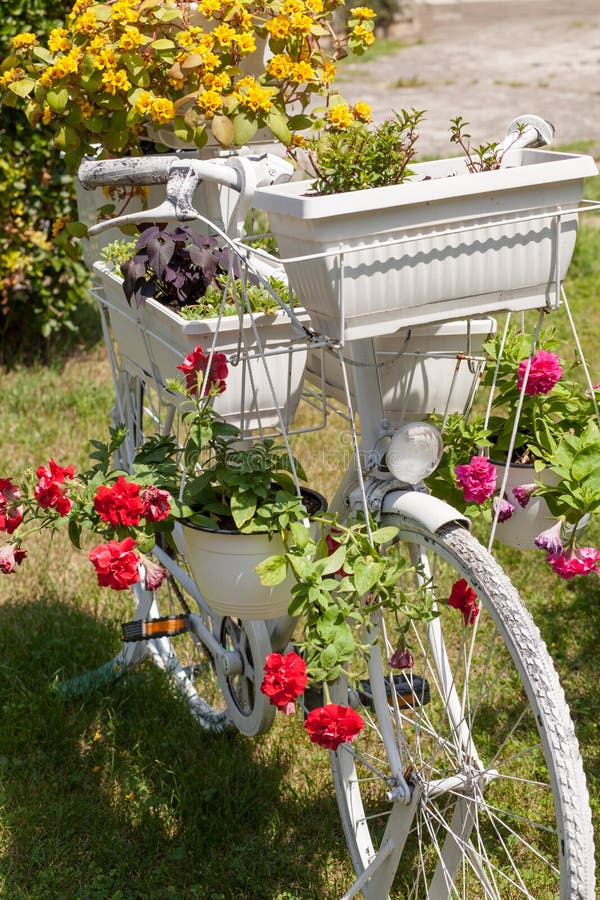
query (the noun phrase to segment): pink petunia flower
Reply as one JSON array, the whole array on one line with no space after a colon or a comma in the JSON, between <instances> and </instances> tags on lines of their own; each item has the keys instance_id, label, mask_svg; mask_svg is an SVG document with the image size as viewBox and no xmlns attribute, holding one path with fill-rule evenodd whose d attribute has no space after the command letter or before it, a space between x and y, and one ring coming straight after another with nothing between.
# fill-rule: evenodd
<instances>
[{"instance_id":1,"label":"pink petunia flower","mask_svg":"<svg viewBox=\"0 0 600 900\"><path fill-rule=\"evenodd\" d=\"M554 525L537 535L534 541L535 546L540 549L546 551L549 555L558 556L563 553L563 546L561 538L562 527L562 523L559 519Z\"/></svg>"},{"instance_id":2,"label":"pink petunia flower","mask_svg":"<svg viewBox=\"0 0 600 900\"><path fill-rule=\"evenodd\" d=\"M532 495L536 488L536 483L530 483L528 484L518 485L513 488L512 492L519 505L523 508L527 506Z\"/></svg>"},{"instance_id":3,"label":"pink petunia flower","mask_svg":"<svg viewBox=\"0 0 600 900\"><path fill-rule=\"evenodd\" d=\"M0 547L0 571L4 574L12 574L16 571L17 565L21 565L22 561L27 557L27 552L19 547L12 544L8 544Z\"/></svg>"},{"instance_id":4,"label":"pink petunia flower","mask_svg":"<svg viewBox=\"0 0 600 900\"><path fill-rule=\"evenodd\" d=\"M553 571L561 577L566 579L570 579L576 576L583 575L598 571L598 562L600 559L600 553L597 549L590 547L583 547L566 553L554 554L548 553L546 559L551 564Z\"/></svg>"},{"instance_id":5,"label":"pink petunia flower","mask_svg":"<svg viewBox=\"0 0 600 900\"><path fill-rule=\"evenodd\" d=\"M484 456L473 456L468 465L459 465L454 468L458 485L462 488L465 501L469 502L482 503L492 495L496 487L497 474L495 466Z\"/></svg>"},{"instance_id":6,"label":"pink petunia flower","mask_svg":"<svg viewBox=\"0 0 600 900\"><path fill-rule=\"evenodd\" d=\"M389 663L392 668L401 669L412 668L414 665L414 659L412 654L408 648L404 647L396 650L389 659Z\"/></svg>"},{"instance_id":7,"label":"pink petunia flower","mask_svg":"<svg viewBox=\"0 0 600 900\"><path fill-rule=\"evenodd\" d=\"M503 498L501 499L495 496L493 503L493 511L495 516L498 510L498 522L501 523L510 519L516 507L507 500Z\"/></svg>"},{"instance_id":8,"label":"pink petunia flower","mask_svg":"<svg viewBox=\"0 0 600 900\"><path fill-rule=\"evenodd\" d=\"M147 522L152 523L161 521L168 517L171 507L171 499L168 492L155 486L151 485L144 488L141 493L142 507L141 515Z\"/></svg>"},{"instance_id":9,"label":"pink petunia flower","mask_svg":"<svg viewBox=\"0 0 600 900\"><path fill-rule=\"evenodd\" d=\"M168 574L167 570L158 564L144 557L141 564L144 571L144 585L146 590L151 591L155 591L159 589L162 583Z\"/></svg>"},{"instance_id":10,"label":"pink petunia flower","mask_svg":"<svg viewBox=\"0 0 600 900\"><path fill-rule=\"evenodd\" d=\"M539 394L547 394L562 377L562 370L558 357L550 351L538 350L532 357L525 393L532 396ZM518 389L521 390L527 368L528 360L522 360L519 365L517 383Z\"/></svg>"}]
</instances>

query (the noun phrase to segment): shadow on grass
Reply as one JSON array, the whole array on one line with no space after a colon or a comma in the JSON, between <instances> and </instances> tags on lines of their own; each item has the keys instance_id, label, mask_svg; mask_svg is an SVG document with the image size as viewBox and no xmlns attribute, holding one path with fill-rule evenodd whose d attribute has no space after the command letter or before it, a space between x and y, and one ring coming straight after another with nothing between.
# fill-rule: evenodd
<instances>
[{"instance_id":1,"label":"shadow on grass","mask_svg":"<svg viewBox=\"0 0 600 900\"><path fill-rule=\"evenodd\" d=\"M0 766L3 815L0 831L0 895L13 898L175 898L283 900L339 897L348 885L346 856L323 750L316 770L310 759L313 748L291 720L283 722L284 738L274 732L253 742L236 735L211 735L201 731L160 673L148 667L79 700L63 701L52 685L57 675L68 677L100 663L117 650L116 630L82 612L54 601L0 606L0 701L3 711L0 732Z\"/></svg>"}]
</instances>

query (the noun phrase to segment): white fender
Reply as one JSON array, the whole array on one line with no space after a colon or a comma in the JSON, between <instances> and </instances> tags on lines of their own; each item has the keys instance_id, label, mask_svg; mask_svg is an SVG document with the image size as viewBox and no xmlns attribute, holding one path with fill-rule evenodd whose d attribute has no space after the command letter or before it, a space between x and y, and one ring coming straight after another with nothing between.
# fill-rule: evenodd
<instances>
[{"instance_id":1,"label":"white fender","mask_svg":"<svg viewBox=\"0 0 600 900\"><path fill-rule=\"evenodd\" d=\"M455 522L470 528L470 519L445 502L429 494L418 491L410 491L394 490L384 496L381 508L382 514L397 514L409 516L428 530L435 533L444 525Z\"/></svg>"}]
</instances>

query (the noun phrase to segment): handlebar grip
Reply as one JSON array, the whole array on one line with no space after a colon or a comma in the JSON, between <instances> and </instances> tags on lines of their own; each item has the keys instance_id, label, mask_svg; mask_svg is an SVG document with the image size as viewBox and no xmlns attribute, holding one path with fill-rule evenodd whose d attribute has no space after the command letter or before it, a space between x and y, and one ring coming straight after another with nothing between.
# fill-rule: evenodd
<instances>
[{"instance_id":1,"label":"handlebar grip","mask_svg":"<svg viewBox=\"0 0 600 900\"><path fill-rule=\"evenodd\" d=\"M78 171L78 177L81 184L87 191L102 186L127 186L160 184L167 183L171 167L175 164L181 165L181 160L176 156L141 156L121 159L114 159L100 160L87 159L82 162Z\"/></svg>"}]
</instances>

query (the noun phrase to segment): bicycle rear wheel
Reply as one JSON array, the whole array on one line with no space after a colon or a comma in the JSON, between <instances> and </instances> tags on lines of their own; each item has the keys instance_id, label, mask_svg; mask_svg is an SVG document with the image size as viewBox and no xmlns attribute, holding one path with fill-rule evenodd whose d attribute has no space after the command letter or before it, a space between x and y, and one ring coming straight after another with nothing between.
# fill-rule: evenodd
<instances>
[{"instance_id":1,"label":"bicycle rear wheel","mask_svg":"<svg viewBox=\"0 0 600 900\"><path fill-rule=\"evenodd\" d=\"M359 878L346 897L363 893L364 898L466 898L591 900L594 895L593 838L588 796L577 742L564 695L541 635L504 572L468 531L454 523L433 534L411 518L391 514L385 522L397 526L413 562L423 567L419 580L431 580L440 615L433 623L413 627L408 637L415 664L401 671L391 669L388 660L394 648L382 620L369 665L369 679L358 685L366 726L353 744L342 745L331 757L336 793L348 847ZM480 610L474 625L466 624L462 612L446 604L453 584L462 578L475 590ZM403 772L413 792L410 805L394 802L394 770Z\"/></svg>"}]
</instances>

